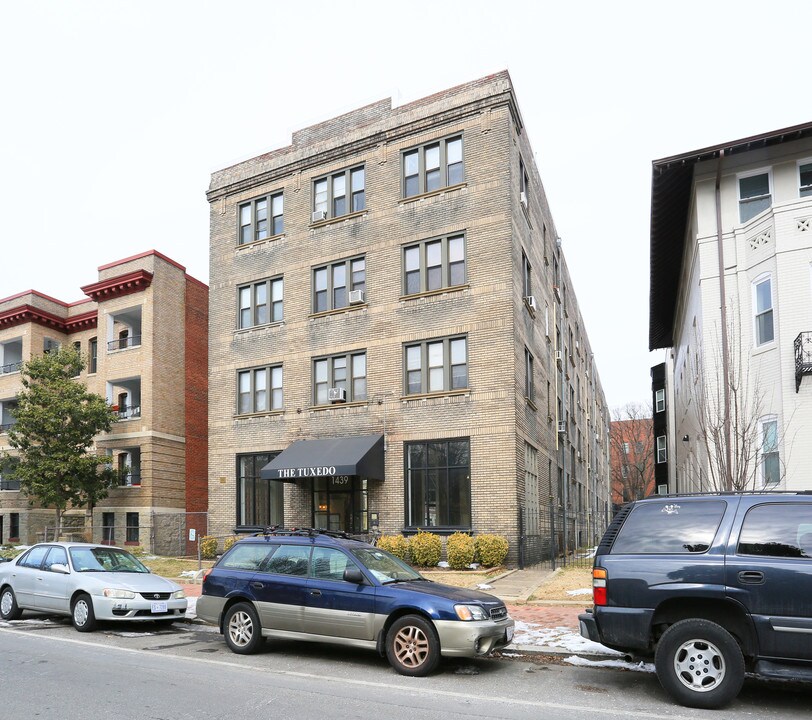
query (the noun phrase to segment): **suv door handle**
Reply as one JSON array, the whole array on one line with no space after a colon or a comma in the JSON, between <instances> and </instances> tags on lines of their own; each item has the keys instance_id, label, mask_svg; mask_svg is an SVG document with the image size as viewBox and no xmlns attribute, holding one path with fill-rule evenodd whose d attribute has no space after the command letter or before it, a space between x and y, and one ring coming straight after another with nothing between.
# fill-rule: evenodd
<instances>
[{"instance_id":1,"label":"suv door handle","mask_svg":"<svg viewBox=\"0 0 812 720\"><path fill-rule=\"evenodd\" d=\"M253 582L249 585L254 589L260 589L264 588L264 584L260 582Z\"/></svg>"},{"instance_id":2,"label":"suv door handle","mask_svg":"<svg viewBox=\"0 0 812 720\"><path fill-rule=\"evenodd\" d=\"M764 573L760 571L755 571L749 570L739 572L738 575L739 581L744 584L762 584L765 579Z\"/></svg>"},{"instance_id":3,"label":"suv door handle","mask_svg":"<svg viewBox=\"0 0 812 720\"><path fill-rule=\"evenodd\" d=\"M322 591L318 589L314 589L310 591L310 595L313 596L318 597L322 595Z\"/></svg>"}]
</instances>

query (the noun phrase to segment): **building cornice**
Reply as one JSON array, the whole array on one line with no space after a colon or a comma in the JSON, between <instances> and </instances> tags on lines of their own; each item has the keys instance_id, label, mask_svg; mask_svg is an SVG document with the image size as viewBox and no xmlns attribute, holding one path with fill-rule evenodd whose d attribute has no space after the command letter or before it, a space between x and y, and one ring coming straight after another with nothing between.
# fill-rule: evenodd
<instances>
[{"instance_id":1,"label":"building cornice","mask_svg":"<svg viewBox=\"0 0 812 720\"><path fill-rule=\"evenodd\" d=\"M83 292L97 302L100 302L142 291L149 287L153 278L153 274L145 270L139 270L81 287Z\"/></svg>"}]
</instances>

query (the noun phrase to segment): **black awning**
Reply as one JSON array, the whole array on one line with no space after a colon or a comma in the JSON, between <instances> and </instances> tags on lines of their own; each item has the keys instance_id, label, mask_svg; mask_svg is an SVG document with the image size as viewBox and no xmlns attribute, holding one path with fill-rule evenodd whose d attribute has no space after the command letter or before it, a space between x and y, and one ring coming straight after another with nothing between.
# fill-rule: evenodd
<instances>
[{"instance_id":1,"label":"black awning","mask_svg":"<svg viewBox=\"0 0 812 720\"><path fill-rule=\"evenodd\" d=\"M260 470L260 479L293 482L301 478L349 475L384 480L384 445L382 433L373 435L296 441Z\"/></svg>"}]
</instances>

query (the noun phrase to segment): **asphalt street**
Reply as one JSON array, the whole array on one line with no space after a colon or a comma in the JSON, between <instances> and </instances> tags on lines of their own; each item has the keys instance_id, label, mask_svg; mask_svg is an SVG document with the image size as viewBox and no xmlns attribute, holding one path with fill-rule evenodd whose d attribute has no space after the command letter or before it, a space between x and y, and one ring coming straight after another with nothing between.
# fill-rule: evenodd
<instances>
[{"instance_id":1,"label":"asphalt street","mask_svg":"<svg viewBox=\"0 0 812 720\"><path fill-rule=\"evenodd\" d=\"M342 717L367 719L418 720L425 718L583 719L592 717L695 718L705 715L721 720L746 714L764 718L807 718L812 694L810 687L749 682L739 699L728 709L714 712L693 711L671 704L652 674L611 669L569 666L543 657L519 657L445 661L432 677L415 679L398 676L377 654L317 644L274 642L252 657L230 654L214 627L176 624L166 629L140 625L110 625L92 634L77 634L67 620L42 618L0 626L0 669L3 716L42 720L150 719L283 717L306 720Z\"/></svg>"}]
</instances>

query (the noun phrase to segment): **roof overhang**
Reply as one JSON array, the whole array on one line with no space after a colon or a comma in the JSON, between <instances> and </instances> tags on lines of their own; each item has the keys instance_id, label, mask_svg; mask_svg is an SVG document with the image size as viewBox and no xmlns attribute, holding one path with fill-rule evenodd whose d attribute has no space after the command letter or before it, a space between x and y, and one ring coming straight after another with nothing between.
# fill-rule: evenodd
<instances>
[{"instance_id":1,"label":"roof overhang","mask_svg":"<svg viewBox=\"0 0 812 720\"><path fill-rule=\"evenodd\" d=\"M315 477L356 476L372 479L384 479L384 443L382 433L362 436L306 440L296 441L260 470L260 479L292 482L301 479Z\"/></svg>"}]
</instances>

